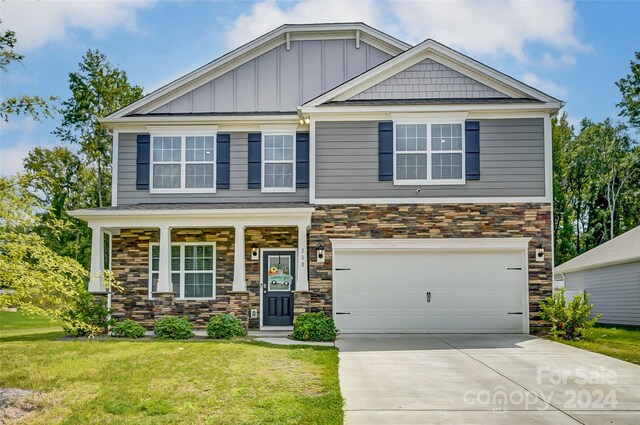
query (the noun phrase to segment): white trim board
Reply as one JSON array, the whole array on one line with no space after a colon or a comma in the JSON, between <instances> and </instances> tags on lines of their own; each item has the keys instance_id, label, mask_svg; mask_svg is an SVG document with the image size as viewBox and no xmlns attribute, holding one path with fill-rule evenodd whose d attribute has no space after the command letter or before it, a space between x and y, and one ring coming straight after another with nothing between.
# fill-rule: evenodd
<instances>
[{"instance_id":1,"label":"white trim board","mask_svg":"<svg viewBox=\"0 0 640 425\"><path fill-rule=\"evenodd\" d=\"M350 198L317 198L312 201L316 205L340 205L347 204L351 205L358 204L364 205L379 204L390 204L395 205L418 204L497 204L501 203L505 204L526 203L552 203L552 196L545 196L543 197L472 197L468 198L458 197L454 198L450 197L442 198Z\"/></svg>"},{"instance_id":2,"label":"white trim board","mask_svg":"<svg viewBox=\"0 0 640 425\"><path fill-rule=\"evenodd\" d=\"M410 249L429 250L466 250L489 249L527 249L532 238L528 237L515 237L511 238L415 238L399 239L391 238L367 239L330 238L331 245L333 250L393 250L397 249L404 250Z\"/></svg>"}]
</instances>

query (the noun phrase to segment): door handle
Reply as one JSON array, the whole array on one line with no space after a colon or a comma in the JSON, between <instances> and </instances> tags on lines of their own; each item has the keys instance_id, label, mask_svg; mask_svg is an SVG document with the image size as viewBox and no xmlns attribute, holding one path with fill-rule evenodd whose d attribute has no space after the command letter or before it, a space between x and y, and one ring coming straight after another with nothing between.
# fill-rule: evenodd
<instances>
[{"instance_id":1,"label":"door handle","mask_svg":"<svg viewBox=\"0 0 640 425\"><path fill-rule=\"evenodd\" d=\"M427 292L427 302L430 303L431 301L431 292Z\"/></svg>"}]
</instances>

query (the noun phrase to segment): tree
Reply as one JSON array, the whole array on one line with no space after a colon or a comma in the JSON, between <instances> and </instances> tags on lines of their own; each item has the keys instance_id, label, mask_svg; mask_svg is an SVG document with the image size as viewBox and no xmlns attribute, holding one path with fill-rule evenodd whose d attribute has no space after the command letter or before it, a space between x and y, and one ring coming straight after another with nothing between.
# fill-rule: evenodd
<instances>
[{"instance_id":1,"label":"tree","mask_svg":"<svg viewBox=\"0 0 640 425\"><path fill-rule=\"evenodd\" d=\"M579 143L586 156L586 165L588 170L591 187L590 193L602 196L605 202L608 217L602 219L608 221L608 234L605 240L609 240L615 237L616 213L622 191L626 188L628 183L639 171L640 159L637 155L631 139L627 133L627 127L623 124L613 124L609 118L601 123L595 123L584 119L582 131L578 137ZM592 214L598 214L600 210L592 209ZM602 227L606 229L606 221Z\"/></svg>"},{"instance_id":2,"label":"tree","mask_svg":"<svg viewBox=\"0 0 640 425\"><path fill-rule=\"evenodd\" d=\"M53 132L63 141L79 144L81 153L85 156L93 171L97 193L97 206L102 207L105 203L105 199L109 199L110 188L111 164L111 139L106 128L98 120L141 98L143 89L130 84L125 71L121 70L109 63L106 56L97 50L88 50L79 66L79 71L70 73L69 78L70 89L72 93L71 97L62 103L62 124Z\"/></svg>"},{"instance_id":3,"label":"tree","mask_svg":"<svg viewBox=\"0 0 640 425\"><path fill-rule=\"evenodd\" d=\"M621 108L620 115L628 118L630 125L640 131L640 51L635 52L635 60L630 62L631 73L624 78L620 79L616 84L620 91L622 96L622 101L616 105Z\"/></svg>"},{"instance_id":4,"label":"tree","mask_svg":"<svg viewBox=\"0 0 640 425\"><path fill-rule=\"evenodd\" d=\"M85 182L91 180L90 172L77 154L64 147L55 147L50 149L37 147L30 151L24 161L25 175L23 179L24 185L23 190L38 200L39 204L47 206L46 210L38 213L42 224L33 228L43 239L49 248L61 255L72 257L88 268L90 260L91 232L86 223L68 215L67 211L86 207L94 204L91 188L87 188ZM67 224L67 230L62 233L52 233L49 224L58 221Z\"/></svg>"},{"instance_id":5,"label":"tree","mask_svg":"<svg viewBox=\"0 0 640 425\"><path fill-rule=\"evenodd\" d=\"M9 97L0 102L0 118L6 121L8 121L10 115L23 115L28 116L39 122L42 118L51 118L56 110L54 106L50 105L48 101L39 96L33 96L23 95L18 97ZM18 54L13 50L17 41L14 31L6 31L0 35L0 70L5 71L11 63L20 63L24 59L24 55ZM49 102L53 102L58 99L51 95Z\"/></svg>"}]
</instances>

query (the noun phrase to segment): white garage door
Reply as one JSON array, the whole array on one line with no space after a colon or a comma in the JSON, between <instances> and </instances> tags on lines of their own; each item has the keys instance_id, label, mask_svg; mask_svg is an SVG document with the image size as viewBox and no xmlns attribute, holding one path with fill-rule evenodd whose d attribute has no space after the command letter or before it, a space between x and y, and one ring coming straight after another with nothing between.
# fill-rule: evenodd
<instances>
[{"instance_id":1,"label":"white garage door","mask_svg":"<svg viewBox=\"0 0 640 425\"><path fill-rule=\"evenodd\" d=\"M334 292L334 317L338 328L345 333L403 332L466 333L498 332L511 333L525 332L525 290L526 284L523 250L497 251L366 250L335 251Z\"/></svg>"}]
</instances>

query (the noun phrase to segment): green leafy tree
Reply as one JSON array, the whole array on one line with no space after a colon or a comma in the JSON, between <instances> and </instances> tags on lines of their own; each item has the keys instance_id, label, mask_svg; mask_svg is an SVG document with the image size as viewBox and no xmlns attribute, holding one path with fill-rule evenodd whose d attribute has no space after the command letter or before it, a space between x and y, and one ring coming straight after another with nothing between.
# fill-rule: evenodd
<instances>
[{"instance_id":1,"label":"green leafy tree","mask_svg":"<svg viewBox=\"0 0 640 425\"><path fill-rule=\"evenodd\" d=\"M87 269L90 261L91 232L86 223L68 215L67 211L95 205L91 187L86 187L86 182L91 180L90 172L79 156L66 147L43 148L37 147L30 151L24 161L25 175L23 179L25 185L24 190L37 199L41 205L46 205L47 209L39 213L41 224L34 229L46 242L48 247L61 255L72 257L79 261ZM67 230L62 233L52 232L49 222L64 222L67 226Z\"/></svg>"},{"instance_id":2,"label":"green leafy tree","mask_svg":"<svg viewBox=\"0 0 640 425\"><path fill-rule=\"evenodd\" d=\"M72 96L62 103L62 124L53 132L63 141L78 144L81 152L85 157L92 170L97 194L97 206L103 207L110 197L110 188L112 155L111 144L112 139L107 130L98 120L141 98L143 88L130 84L126 72L112 65L108 60L106 56L97 50L88 50L79 66L79 71L70 73L68 78Z\"/></svg>"},{"instance_id":3,"label":"green leafy tree","mask_svg":"<svg viewBox=\"0 0 640 425\"><path fill-rule=\"evenodd\" d=\"M0 102L0 118L7 121L11 115L23 115L28 116L39 122L43 118L52 118L57 108L49 102L54 102L58 99L53 96L49 97L48 102L45 98L38 96L33 96L24 95L16 97L8 97ZM8 66L12 63L20 63L25 56L15 52L14 48L17 41L14 31L7 30L0 35L0 70L7 71Z\"/></svg>"},{"instance_id":4,"label":"green leafy tree","mask_svg":"<svg viewBox=\"0 0 640 425\"><path fill-rule=\"evenodd\" d=\"M640 51L635 52L635 60L630 61L630 74L616 82L622 96L622 101L616 105L621 108L620 115L628 118L630 125L640 131Z\"/></svg>"}]
</instances>

